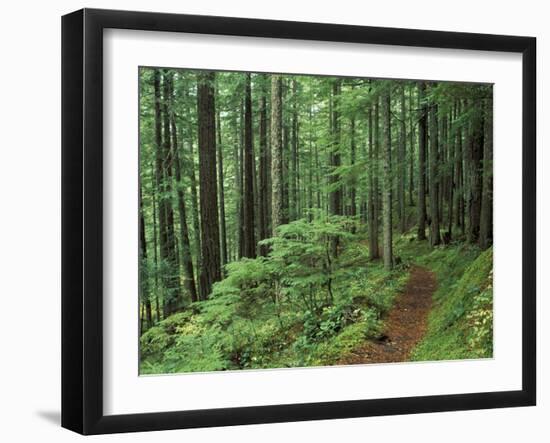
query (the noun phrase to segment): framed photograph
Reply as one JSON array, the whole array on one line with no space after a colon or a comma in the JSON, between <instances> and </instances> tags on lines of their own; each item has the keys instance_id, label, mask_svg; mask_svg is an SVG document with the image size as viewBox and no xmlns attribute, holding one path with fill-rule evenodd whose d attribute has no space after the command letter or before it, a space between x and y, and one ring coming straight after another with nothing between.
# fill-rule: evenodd
<instances>
[{"instance_id":1,"label":"framed photograph","mask_svg":"<svg viewBox=\"0 0 550 443\"><path fill-rule=\"evenodd\" d=\"M93 434L536 405L536 279L535 78L536 42L534 38L250 19L85 9L62 17L62 426L83 434Z\"/></svg>"}]
</instances>

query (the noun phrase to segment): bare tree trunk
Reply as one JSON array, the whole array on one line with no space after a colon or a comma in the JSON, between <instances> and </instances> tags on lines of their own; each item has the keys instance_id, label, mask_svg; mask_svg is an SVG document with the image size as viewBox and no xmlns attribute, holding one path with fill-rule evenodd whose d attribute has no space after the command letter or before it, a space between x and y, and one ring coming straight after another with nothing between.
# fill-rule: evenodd
<instances>
[{"instance_id":1,"label":"bare tree trunk","mask_svg":"<svg viewBox=\"0 0 550 443\"><path fill-rule=\"evenodd\" d=\"M481 204L480 225L480 231L479 244L482 249L487 249L492 243L493 232L492 227L493 195L493 167L492 163L493 157L493 99L487 99L484 111L485 113L485 132L484 143L483 166L483 187Z\"/></svg>"},{"instance_id":2,"label":"bare tree trunk","mask_svg":"<svg viewBox=\"0 0 550 443\"><path fill-rule=\"evenodd\" d=\"M244 257L252 258L256 258L255 224L254 201L255 203L254 192L254 166L253 161L254 157L252 125L251 78L250 74L246 74L245 97L245 121L244 144L244 194L243 198L244 216Z\"/></svg>"},{"instance_id":3,"label":"bare tree trunk","mask_svg":"<svg viewBox=\"0 0 550 443\"><path fill-rule=\"evenodd\" d=\"M188 154L189 158L188 162L183 162L185 155L181 158L184 168L187 167L186 172L190 180L191 188L191 205L194 247L195 264L194 265L197 272L201 267L201 253L202 249L201 244L200 221L198 197L195 162L194 145L194 139L196 132L190 113L187 116L187 125L186 129L189 148L188 149ZM188 90L184 89L184 96L186 103L190 100ZM197 279L195 283L199 291L200 282L197 276Z\"/></svg>"},{"instance_id":4,"label":"bare tree trunk","mask_svg":"<svg viewBox=\"0 0 550 443\"><path fill-rule=\"evenodd\" d=\"M290 182L290 193L289 218L291 221L297 219L299 215L299 202L298 179L298 123L297 100L297 83L294 77L291 84L292 92L291 104L292 108L291 135L290 172L289 176Z\"/></svg>"},{"instance_id":5,"label":"bare tree trunk","mask_svg":"<svg viewBox=\"0 0 550 443\"><path fill-rule=\"evenodd\" d=\"M390 90L390 84L388 83L382 97L383 138L384 156L384 168L383 213L383 222L384 252L383 256L385 269L390 271L393 267L392 227L392 171L391 148L391 118L390 109L391 105Z\"/></svg>"},{"instance_id":6,"label":"bare tree trunk","mask_svg":"<svg viewBox=\"0 0 550 443\"><path fill-rule=\"evenodd\" d=\"M418 165L418 227L417 236L418 240L426 240L426 196L425 192L426 188L426 155L427 133L427 111L425 103L425 92L426 86L424 82L420 82L418 87L419 93L420 116L419 119L419 142Z\"/></svg>"},{"instance_id":7,"label":"bare tree trunk","mask_svg":"<svg viewBox=\"0 0 550 443\"><path fill-rule=\"evenodd\" d=\"M482 167L484 138L483 121L483 115L474 117L471 137L470 178L470 221L468 233L468 240L471 244L479 242L482 189Z\"/></svg>"},{"instance_id":8,"label":"bare tree trunk","mask_svg":"<svg viewBox=\"0 0 550 443\"><path fill-rule=\"evenodd\" d=\"M221 246L221 254L222 276L225 274L225 267L228 262L227 241L226 219L225 208L224 172L223 165L222 133L221 128L221 122L219 110L216 112L217 126L217 157L218 185L219 207L220 228Z\"/></svg>"},{"instance_id":9,"label":"bare tree trunk","mask_svg":"<svg viewBox=\"0 0 550 443\"><path fill-rule=\"evenodd\" d=\"M368 208L367 213L369 237L369 256L371 260L379 258L378 235L377 224L376 191L374 177L377 173L376 166L373 137L373 118L372 105L368 109Z\"/></svg>"},{"instance_id":10,"label":"bare tree trunk","mask_svg":"<svg viewBox=\"0 0 550 443\"><path fill-rule=\"evenodd\" d=\"M434 103L430 103L430 147L429 168L430 186L429 190L430 206L430 244L433 246L440 244L439 209L439 172L438 168L439 156L439 134L437 110L437 105Z\"/></svg>"},{"instance_id":11,"label":"bare tree trunk","mask_svg":"<svg viewBox=\"0 0 550 443\"><path fill-rule=\"evenodd\" d=\"M453 110L454 116L451 114L447 131L448 148L449 152L448 166L449 170L448 179L448 228L447 230L449 241L452 237L453 232L452 232L454 216L453 210L454 206L454 191L456 186L454 169L456 162L456 153L455 138L452 134L452 128L457 116L456 113L456 105Z\"/></svg>"},{"instance_id":12,"label":"bare tree trunk","mask_svg":"<svg viewBox=\"0 0 550 443\"><path fill-rule=\"evenodd\" d=\"M269 176L268 162L267 127L267 109L266 86L265 87L266 78L262 75L261 82L260 112L259 131L259 145L260 149L259 156L259 214L259 241L269 237L269 213L268 209L269 197ZM260 247L260 254L264 256L268 254L268 248L262 244Z\"/></svg>"},{"instance_id":13,"label":"bare tree trunk","mask_svg":"<svg viewBox=\"0 0 550 443\"><path fill-rule=\"evenodd\" d=\"M455 147L455 181L456 185L455 194L455 211L456 227L461 229L462 234L464 235L464 195L463 172L462 131L461 126L456 127L456 134L455 138L456 142ZM460 116L460 103L457 103L457 116Z\"/></svg>"},{"instance_id":14,"label":"bare tree trunk","mask_svg":"<svg viewBox=\"0 0 550 443\"><path fill-rule=\"evenodd\" d=\"M341 142L340 131L340 98L341 86L340 79L333 81L332 90L332 98L333 100L331 118L332 134L330 158L332 170L330 176L330 182L332 189L330 193L330 215L342 215L342 186L340 182L340 176L336 171L341 165L340 142ZM333 257L338 257L339 241L339 237L332 238L332 253Z\"/></svg>"},{"instance_id":15,"label":"bare tree trunk","mask_svg":"<svg viewBox=\"0 0 550 443\"><path fill-rule=\"evenodd\" d=\"M155 266L154 269L154 279L155 301L156 314L157 322L161 322L161 313L159 295L160 287L158 277L158 271L159 265L158 261L158 257L157 222L157 210L155 192L154 190L152 193L153 217L152 215L153 223L153 237L154 257L153 257ZM155 184L153 181L152 185L152 189L154 189Z\"/></svg>"},{"instance_id":16,"label":"bare tree trunk","mask_svg":"<svg viewBox=\"0 0 550 443\"><path fill-rule=\"evenodd\" d=\"M175 118L172 111L171 116L172 137L173 141L172 145L174 156L174 162L176 175L177 193L179 215L182 261L185 277L185 285L190 296L191 302L196 302L198 298L195 282L194 272L192 259L187 220L187 214L185 202L185 197L181 183L182 179L180 159L178 153L178 145Z\"/></svg>"},{"instance_id":17,"label":"bare tree trunk","mask_svg":"<svg viewBox=\"0 0 550 443\"><path fill-rule=\"evenodd\" d=\"M162 156L161 161L163 172L163 177L162 181L163 185L159 206L164 213L164 261L168 269L163 274L165 293L164 307L165 313L165 317L173 313L178 309L181 302L181 298L176 247L176 241L174 229L174 214L172 204L173 159L170 123L169 106L171 75L167 70L163 76L163 96L162 101L163 131Z\"/></svg>"},{"instance_id":18,"label":"bare tree trunk","mask_svg":"<svg viewBox=\"0 0 550 443\"><path fill-rule=\"evenodd\" d=\"M471 169L472 135L473 125L470 121L465 131L465 141L462 146L463 158L463 187L464 197L463 220L463 230L462 232L468 236L470 220L471 202ZM465 101L463 105L465 113L471 105L471 102ZM466 224L466 220L468 220L468 230Z\"/></svg>"},{"instance_id":19,"label":"bare tree trunk","mask_svg":"<svg viewBox=\"0 0 550 443\"><path fill-rule=\"evenodd\" d=\"M140 247L140 269L147 269L147 246L145 232L145 220L142 196L142 188L143 184L140 180L139 193L140 219L139 229L140 233L139 245ZM149 328L153 326L151 301L149 294L148 276L147 273L140 273L140 283L139 287L140 291L142 304L146 305L145 306L147 327ZM141 331L143 333L143 325Z\"/></svg>"},{"instance_id":20,"label":"bare tree trunk","mask_svg":"<svg viewBox=\"0 0 550 443\"><path fill-rule=\"evenodd\" d=\"M375 97L374 122L374 141L373 176L374 195L373 210L373 234L375 250L371 252L371 258L379 258L380 257L379 244L379 225L381 205L379 179L380 171L380 167L379 163L380 159L380 136L379 107L380 97ZM373 257L372 254L376 254Z\"/></svg>"},{"instance_id":21,"label":"bare tree trunk","mask_svg":"<svg viewBox=\"0 0 550 443\"><path fill-rule=\"evenodd\" d=\"M213 283L221 280L220 257L220 241L216 178L216 139L215 116L215 100L214 87L215 75L212 71L198 74L197 97L197 103L199 122L199 164L201 229L202 265L200 276L200 296L202 300L206 300L211 292Z\"/></svg>"},{"instance_id":22,"label":"bare tree trunk","mask_svg":"<svg viewBox=\"0 0 550 443\"><path fill-rule=\"evenodd\" d=\"M413 89L412 86L409 90L409 118L410 122L409 137L410 152L409 173L409 187L408 191L409 197L409 205L414 206L413 194L414 188L414 162L415 146L414 142L415 138L415 132L413 106L413 95L412 91Z\"/></svg>"},{"instance_id":23,"label":"bare tree trunk","mask_svg":"<svg viewBox=\"0 0 550 443\"><path fill-rule=\"evenodd\" d=\"M282 105L281 100L282 90L282 78L278 75L273 75L271 79L271 136L272 168L271 172L272 180L272 228L274 234L276 228L281 225L284 221L283 190L283 163L282 140Z\"/></svg>"},{"instance_id":24,"label":"bare tree trunk","mask_svg":"<svg viewBox=\"0 0 550 443\"><path fill-rule=\"evenodd\" d=\"M398 149L398 162L397 166L398 172L398 212L399 224L401 233L405 233L406 229L405 197L406 167L405 168L406 147L406 136L405 103L405 89L402 84L400 87L401 110L400 133L400 137Z\"/></svg>"},{"instance_id":25,"label":"bare tree trunk","mask_svg":"<svg viewBox=\"0 0 550 443\"><path fill-rule=\"evenodd\" d=\"M356 133L355 124L355 117L352 117L350 121L350 161L352 168L356 162L356 142L355 131ZM355 182L350 185L350 209L349 214L351 217L355 217L357 213L356 202L356 188L357 184Z\"/></svg>"}]
</instances>

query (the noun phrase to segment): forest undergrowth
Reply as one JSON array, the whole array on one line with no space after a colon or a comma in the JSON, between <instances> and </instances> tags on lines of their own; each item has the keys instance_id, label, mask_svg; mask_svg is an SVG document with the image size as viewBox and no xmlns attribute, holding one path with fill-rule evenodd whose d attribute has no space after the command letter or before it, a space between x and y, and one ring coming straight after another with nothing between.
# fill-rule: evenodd
<instances>
[{"instance_id":1,"label":"forest undergrowth","mask_svg":"<svg viewBox=\"0 0 550 443\"><path fill-rule=\"evenodd\" d=\"M379 340L384 332L385 319L408 281L411 265L418 265L428 268L436 275L438 287L435 293L425 336L412 351L410 360L445 360L465 358L486 358L492 356L492 248L482 252L478 247L459 242L432 248L427 241L418 241L412 232L394 238L395 265L391 271L385 271L382 260L369 260L368 242L364 233L352 233L347 219L332 218L325 222L300 220L281 226L278 237L264 241L271 251L266 258L242 259L227 265L225 278L214 285L212 296L208 300L191 303L185 310L170 316L141 335L140 374L149 374L271 368L322 366L337 364L367 342ZM340 238L338 258L332 261L326 252L335 237Z\"/></svg>"}]
</instances>

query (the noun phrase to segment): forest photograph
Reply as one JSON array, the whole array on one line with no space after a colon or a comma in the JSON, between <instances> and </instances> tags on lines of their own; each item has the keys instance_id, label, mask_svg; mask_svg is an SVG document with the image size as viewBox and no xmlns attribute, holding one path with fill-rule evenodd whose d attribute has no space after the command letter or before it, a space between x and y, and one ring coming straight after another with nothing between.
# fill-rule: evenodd
<instances>
[{"instance_id":1,"label":"forest photograph","mask_svg":"<svg viewBox=\"0 0 550 443\"><path fill-rule=\"evenodd\" d=\"M403 80L139 67L139 289L139 366L141 375L240 370L493 358L493 85L484 83L465 83L429 80Z\"/></svg>"}]
</instances>

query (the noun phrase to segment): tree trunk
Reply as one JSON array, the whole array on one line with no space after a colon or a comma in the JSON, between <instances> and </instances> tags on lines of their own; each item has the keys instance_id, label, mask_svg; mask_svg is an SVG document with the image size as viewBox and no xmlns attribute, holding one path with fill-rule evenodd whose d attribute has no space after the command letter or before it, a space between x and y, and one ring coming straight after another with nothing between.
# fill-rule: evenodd
<instances>
[{"instance_id":1,"label":"tree trunk","mask_svg":"<svg viewBox=\"0 0 550 443\"><path fill-rule=\"evenodd\" d=\"M297 83L295 77L292 81L292 96L291 100L292 108L291 135L290 172L289 176L290 182L290 201L289 208L290 220L296 220L299 216L299 202L298 179L298 123L297 100Z\"/></svg>"},{"instance_id":2,"label":"tree trunk","mask_svg":"<svg viewBox=\"0 0 550 443\"><path fill-rule=\"evenodd\" d=\"M171 80L169 72L167 70L163 76L162 108L163 124L163 138L161 158L162 171L163 175L162 180L162 192L159 201L159 207L163 214L164 228L161 227L161 234L163 230L164 232L162 245L164 250L163 259L166 265L166 270L163 275L165 293L164 306L165 317L175 312L178 308L181 301L177 260L176 243L174 228L174 215L172 203L173 160L169 110L170 84Z\"/></svg>"},{"instance_id":3,"label":"tree trunk","mask_svg":"<svg viewBox=\"0 0 550 443\"><path fill-rule=\"evenodd\" d=\"M481 208L482 178L482 167L484 138L483 121L483 115L475 115L474 117L471 137L470 168L470 206L470 221L468 235L468 241L471 243L476 243L479 241ZM478 100L477 104L481 104Z\"/></svg>"},{"instance_id":4,"label":"tree trunk","mask_svg":"<svg viewBox=\"0 0 550 443\"><path fill-rule=\"evenodd\" d=\"M289 223L290 219L290 182L291 182L289 174L290 154L290 113L285 113L282 111L288 95L288 85L286 81L282 81L281 95L282 129L282 152L282 192L283 214L283 224Z\"/></svg>"},{"instance_id":5,"label":"tree trunk","mask_svg":"<svg viewBox=\"0 0 550 443\"><path fill-rule=\"evenodd\" d=\"M398 210L399 224L401 233L405 233L406 229L405 198L406 168L406 142L405 97L405 89L403 85L400 88L401 110L400 133L400 137L398 149L398 162L397 166L398 170Z\"/></svg>"},{"instance_id":6,"label":"tree trunk","mask_svg":"<svg viewBox=\"0 0 550 443\"><path fill-rule=\"evenodd\" d=\"M464 205L462 217L463 217L463 234L466 234L468 239L469 231L469 226L467 227L466 219L470 224L471 188L471 169L472 135L473 125L470 121L465 129L464 143L462 144L463 160L463 185ZM467 112L471 104L469 101L464 101L463 106L464 112Z\"/></svg>"},{"instance_id":7,"label":"tree trunk","mask_svg":"<svg viewBox=\"0 0 550 443\"><path fill-rule=\"evenodd\" d=\"M201 223L202 266L200 276L200 296L202 300L207 299L212 289L213 284L221 279L220 258L220 241L216 182L216 139L215 116L215 101L214 88L215 74L211 71L198 74L197 94L199 154L200 207Z\"/></svg>"},{"instance_id":8,"label":"tree trunk","mask_svg":"<svg viewBox=\"0 0 550 443\"><path fill-rule=\"evenodd\" d=\"M245 222L244 183L244 174L245 130L245 108L244 104L245 100L243 98L240 105L240 118L239 147L238 162L237 166L239 170L238 177L239 175L238 196L239 203L238 224L238 241L239 249L238 257L241 258L245 256L245 235L244 226Z\"/></svg>"},{"instance_id":9,"label":"tree trunk","mask_svg":"<svg viewBox=\"0 0 550 443\"><path fill-rule=\"evenodd\" d=\"M341 166L340 141L341 143L340 124L340 99L341 85L340 78L334 81L332 88L332 96L333 100L332 111L332 132L331 155L331 163L332 169L330 182L333 188L330 194L330 211L332 215L342 215L342 188L339 174L335 173L335 170Z\"/></svg>"},{"instance_id":10,"label":"tree trunk","mask_svg":"<svg viewBox=\"0 0 550 443\"><path fill-rule=\"evenodd\" d=\"M153 213L152 217L153 223L153 246L154 252L153 256L154 264L154 279L155 301L156 314L157 322L161 322L161 313L159 296L160 288L158 276L159 263L158 262L158 247L157 224L157 209L155 193L156 194L155 188L155 184L153 181L152 186L153 191L152 193L152 197Z\"/></svg>"},{"instance_id":11,"label":"tree trunk","mask_svg":"<svg viewBox=\"0 0 550 443\"><path fill-rule=\"evenodd\" d=\"M283 188L283 167L282 134L282 80L280 75L273 75L271 79L271 137L272 167L271 171L272 181L272 227L274 235L277 227L284 223Z\"/></svg>"},{"instance_id":12,"label":"tree trunk","mask_svg":"<svg viewBox=\"0 0 550 443\"><path fill-rule=\"evenodd\" d=\"M414 206L413 194L414 186L414 161L415 147L414 143L415 137L414 116L413 109L413 89L411 86L409 89L409 117L410 121L409 138L410 157L409 168L409 187L408 191L409 197L409 205Z\"/></svg>"},{"instance_id":13,"label":"tree trunk","mask_svg":"<svg viewBox=\"0 0 550 443\"><path fill-rule=\"evenodd\" d=\"M379 237L379 227L381 203L380 194L379 178L380 174L380 122L379 116L380 112L379 107L380 98L378 95L375 99L374 120L374 149L373 168L374 166L373 179L374 193L373 200L373 224L374 240L376 249L371 254L375 256L370 258L380 258Z\"/></svg>"},{"instance_id":14,"label":"tree trunk","mask_svg":"<svg viewBox=\"0 0 550 443\"><path fill-rule=\"evenodd\" d=\"M350 163L353 169L356 162L356 138L355 134L356 130L355 125L355 117L352 117L350 121ZM351 217L355 217L357 213L356 202L356 187L357 185L355 181L353 181L350 187L350 209L349 214Z\"/></svg>"},{"instance_id":15,"label":"tree trunk","mask_svg":"<svg viewBox=\"0 0 550 443\"><path fill-rule=\"evenodd\" d=\"M185 278L185 284L186 288L189 293L191 302L197 302L198 296L195 281L193 265L191 254L191 250L187 220L187 215L184 192L182 186L181 164L178 152L178 144L175 117L172 111L171 116L172 137L173 141L172 145L174 156L174 162L176 175L177 193L180 227L181 248L182 262Z\"/></svg>"},{"instance_id":16,"label":"tree trunk","mask_svg":"<svg viewBox=\"0 0 550 443\"><path fill-rule=\"evenodd\" d=\"M142 186L143 184L140 180L139 193L140 219L139 229L140 233L139 245L140 255L140 269L148 270L147 253L147 248L145 232L145 221L142 194ZM143 271L140 275L140 283L139 287L141 295L142 304L145 305L147 327L149 328L153 326L151 301L149 296L148 273Z\"/></svg>"},{"instance_id":17,"label":"tree trunk","mask_svg":"<svg viewBox=\"0 0 550 443\"><path fill-rule=\"evenodd\" d=\"M390 89L391 82L385 85L386 89L382 97L383 138L384 156L384 177L383 210L383 229L384 251L383 257L384 261L384 266L386 270L391 270L393 267L392 228L392 171L391 148L391 106Z\"/></svg>"},{"instance_id":18,"label":"tree trunk","mask_svg":"<svg viewBox=\"0 0 550 443\"><path fill-rule=\"evenodd\" d=\"M223 160L222 137L220 113L218 109L216 113L217 127L217 160L218 184L220 231L220 239L221 243L220 245L222 272L222 277L225 272L225 267L228 262L227 241L226 219L225 208L225 200L224 177Z\"/></svg>"},{"instance_id":19,"label":"tree trunk","mask_svg":"<svg viewBox=\"0 0 550 443\"><path fill-rule=\"evenodd\" d=\"M493 234L492 229L493 193L493 102L492 98L486 100L485 111L485 130L483 160L483 187L481 205L479 247L486 250L492 243Z\"/></svg>"},{"instance_id":20,"label":"tree trunk","mask_svg":"<svg viewBox=\"0 0 550 443\"><path fill-rule=\"evenodd\" d=\"M433 101L430 105L430 145L429 168L430 186L429 190L430 208L430 244L433 246L440 244L439 217L439 172L438 168L439 156L439 134L437 110L437 106Z\"/></svg>"},{"instance_id":21,"label":"tree trunk","mask_svg":"<svg viewBox=\"0 0 550 443\"><path fill-rule=\"evenodd\" d=\"M254 166L253 162L254 158L252 126L251 75L246 73L245 98L245 121L244 144L244 193L243 197L244 217L243 231L244 237L244 257L252 258L256 258L255 224L254 201L255 203L254 192Z\"/></svg>"},{"instance_id":22,"label":"tree trunk","mask_svg":"<svg viewBox=\"0 0 550 443\"><path fill-rule=\"evenodd\" d=\"M341 142L340 125L340 101L341 83L339 78L333 82L332 89L332 108L331 119L332 135L330 156L331 162L331 169L329 182L331 186L330 197L330 215L343 215L342 187L340 175L336 172L341 165L340 142ZM338 257L339 241L339 237L334 237L331 242L332 244L332 253L333 257Z\"/></svg>"},{"instance_id":23,"label":"tree trunk","mask_svg":"<svg viewBox=\"0 0 550 443\"><path fill-rule=\"evenodd\" d=\"M377 221L376 195L375 180L375 175L377 175L374 143L372 105L368 109L368 208L367 213L369 237L369 258L372 260L379 258L378 236Z\"/></svg>"},{"instance_id":24,"label":"tree trunk","mask_svg":"<svg viewBox=\"0 0 550 443\"><path fill-rule=\"evenodd\" d=\"M200 221L198 197L196 174L194 147L194 140L196 132L196 128L191 117L191 111L187 115L187 123L186 132L188 144L189 145L188 152L189 159L186 163L182 161L187 157L185 155L180 159L186 167L186 173L190 179L191 189L191 205L194 246L195 265L194 266L197 271L201 269L201 257L202 249L201 244ZM187 89L185 89L184 94L185 102L189 103L190 98ZM200 281L197 275L197 279L195 283L199 293L200 291Z\"/></svg>"},{"instance_id":25,"label":"tree trunk","mask_svg":"<svg viewBox=\"0 0 550 443\"><path fill-rule=\"evenodd\" d=\"M427 128L427 111L425 103L425 92L426 86L424 82L420 82L419 85L419 103L420 107L419 128L418 132L419 136L418 169L418 227L417 236L418 240L426 240L426 226L426 196L425 192L426 188L426 160Z\"/></svg>"},{"instance_id":26,"label":"tree trunk","mask_svg":"<svg viewBox=\"0 0 550 443\"><path fill-rule=\"evenodd\" d=\"M462 235L464 235L464 195L463 172L462 132L462 128L459 124L456 129L455 156L455 180L456 186L454 195L455 197L455 211L456 227L461 229ZM457 104L457 116L460 115L461 107L459 101Z\"/></svg>"},{"instance_id":27,"label":"tree trunk","mask_svg":"<svg viewBox=\"0 0 550 443\"><path fill-rule=\"evenodd\" d=\"M259 190L258 188L259 196L259 241L269 237L269 211L268 207L269 201L269 174L270 172L268 163L269 159L267 140L267 116L266 79L263 75L261 81L261 93L259 106L260 110L259 133ZM260 245L260 255L266 256L268 252L268 248L264 245Z\"/></svg>"},{"instance_id":28,"label":"tree trunk","mask_svg":"<svg viewBox=\"0 0 550 443\"><path fill-rule=\"evenodd\" d=\"M453 210L454 206L454 193L456 185L454 169L456 162L456 154L455 137L452 136L452 128L457 116L456 105L453 110L454 116L450 114L449 123L446 136L448 145L448 154L449 152L448 167L449 171L448 178L448 227L447 232L449 241L452 238L453 232L452 232L454 216Z\"/></svg>"}]
</instances>

